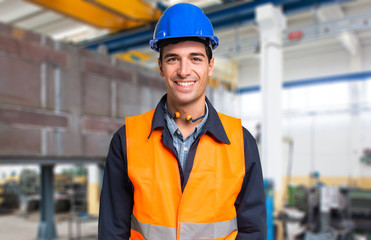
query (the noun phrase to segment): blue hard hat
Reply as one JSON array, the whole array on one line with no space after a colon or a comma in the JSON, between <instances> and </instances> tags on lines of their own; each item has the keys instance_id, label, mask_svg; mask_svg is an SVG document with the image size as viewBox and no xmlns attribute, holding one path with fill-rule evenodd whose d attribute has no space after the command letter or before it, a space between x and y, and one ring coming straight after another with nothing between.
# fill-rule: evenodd
<instances>
[{"instance_id":1,"label":"blue hard hat","mask_svg":"<svg viewBox=\"0 0 371 240\"><path fill-rule=\"evenodd\" d=\"M216 36L214 36L212 24L208 18L200 8L194 5L186 3L180 3L172 6L165 10L156 25L154 32L153 39L149 43L151 48L156 51L160 51L157 42L164 39L174 38L181 37L200 37L198 38L209 40L210 46L214 50L219 44L219 38Z\"/></svg>"}]
</instances>

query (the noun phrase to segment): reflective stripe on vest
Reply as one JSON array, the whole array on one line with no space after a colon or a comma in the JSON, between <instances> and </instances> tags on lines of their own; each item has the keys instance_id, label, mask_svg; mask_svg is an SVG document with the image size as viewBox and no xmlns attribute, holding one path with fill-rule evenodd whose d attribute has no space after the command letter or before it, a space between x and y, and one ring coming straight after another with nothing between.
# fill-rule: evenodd
<instances>
[{"instance_id":1,"label":"reflective stripe on vest","mask_svg":"<svg viewBox=\"0 0 371 240\"><path fill-rule=\"evenodd\" d=\"M229 235L234 231L237 231L237 220L238 219L234 218L232 220L220 222L210 223L181 223L180 234L180 239L214 239L221 238L225 237Z\"/></svg>"},{"instance_id":2,"label":"reflective stripe on vest","mask_svg":"<svg viewBox=\"0 0 371 240\"><path fill-rule=\"evenodd\" d=\"M242 126L240 120L221 114L219 116L231 144L226 144L215 140L212 136L205 134L200 138L194 159L193 167L186 185L182 193L178 163L174 154L162 143L162 131L157 129L152 132L149 138L154 110L138 116L126 118L126 123L128 175L134 187L134 201L132 221L132 231L131 240L173 240L188 239L231 240L236 238L237 230L236 210L234 204L241 188L245 170Z\"/></svg>"},{"instance_id":3,"label":"reflective stripe on vest","mask_svg":"<svg viewBox=\"0 0 371 240\"><path fill-rule=\"evenodd\" d=\"M135 217L136 216L132 216L131 224L131 228L136 231L140 233L145 239L158 240L167 240L176 239L176 228L166 227L157 225L153 225L139 222L138 221Z\"/></svg>"},{"instance_id":4,"label":"reflective stripe on vest","mask_svg":"<svg viewBox=\"0 0 371 240\"><path fill-rule=\"evenodd\" d=\"M222 238L230 235L233 231L237 231L237 222L236 218L229 221L210 223L181 223L180 232L180 239L213 239ZM149 239L151 232L151 240L167 240L176 239L176 228L166 227L138 222L139 221L132 215L131 228L140 233L145 239Z\"/></svg>"}]
</instances>

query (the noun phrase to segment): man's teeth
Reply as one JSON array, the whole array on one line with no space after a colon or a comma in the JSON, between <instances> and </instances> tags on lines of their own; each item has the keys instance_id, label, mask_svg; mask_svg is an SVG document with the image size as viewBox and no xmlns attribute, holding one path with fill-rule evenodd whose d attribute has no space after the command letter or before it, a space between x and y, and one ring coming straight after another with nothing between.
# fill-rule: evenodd
<instances>
[{"instance_id":1,"label":"man's teeth","mask_svg":"<svg viewBox=\"0 0 371 240\"><path fill-rule=\"evenodd\" d=\"M186 87L193 85L195 82L177 82L177 84L181 86Z\"/></svg>"}]
</instances>

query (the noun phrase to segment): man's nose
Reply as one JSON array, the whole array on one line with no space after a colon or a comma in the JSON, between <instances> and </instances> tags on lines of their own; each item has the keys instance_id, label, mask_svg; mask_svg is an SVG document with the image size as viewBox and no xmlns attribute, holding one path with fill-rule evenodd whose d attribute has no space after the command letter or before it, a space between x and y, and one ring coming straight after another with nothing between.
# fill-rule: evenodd
<instances>
[{"instance_id":1,"label":"man's nose","mask_svg":"<svg viewBox=\"0 0 371 240\"><path fill-rule=\"evenodd\" d=\"M181 60L179 64L178 75L182 77L183 78L187 76L191 73L191 70L189 62L186 60Z\"/></svg>"}]
</instances>

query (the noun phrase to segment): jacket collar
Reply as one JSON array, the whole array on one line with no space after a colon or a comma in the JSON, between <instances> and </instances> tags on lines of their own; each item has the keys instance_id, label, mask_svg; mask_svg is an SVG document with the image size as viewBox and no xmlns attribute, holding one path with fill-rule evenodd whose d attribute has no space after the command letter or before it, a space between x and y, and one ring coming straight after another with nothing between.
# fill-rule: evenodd
<instances>
[{"instance_id":1,"label":"jacket collar","mask_svg":"<svg viewBox=\"0 0 371 240\"><path fill-rule=\"evenodd\" d=\"M208 118L203 128L206 132L211 134L217 141L223 142L227 144L230 144L230 142L225 131L217 112L214 108L206 96L206 103L208 106L209 113ZM164 106L167 100L167 94L165 94L161 99L157 106L156 106L154 114L152 121L151 131L149 134L148 138L150 137L152 132L157 129L163 129L166 127Z\"/></svg>"}]
</instances>

